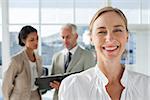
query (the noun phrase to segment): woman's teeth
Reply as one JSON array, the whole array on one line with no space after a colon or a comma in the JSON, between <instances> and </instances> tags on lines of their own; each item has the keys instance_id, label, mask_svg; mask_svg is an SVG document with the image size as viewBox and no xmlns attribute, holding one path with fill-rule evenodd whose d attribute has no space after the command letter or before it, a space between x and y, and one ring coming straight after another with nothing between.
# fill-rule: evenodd
<instances>
[{"instance_id":1,"label":"woman's teeth","mask_svg":"<svg viewBox=\"0 0 150 100\"><path fill-rule=\"evenodd\" d=\"M106 50L114 50L118 48L120 46L115 46L111 47L102 47Z\"/></svg>"}]
</instances>

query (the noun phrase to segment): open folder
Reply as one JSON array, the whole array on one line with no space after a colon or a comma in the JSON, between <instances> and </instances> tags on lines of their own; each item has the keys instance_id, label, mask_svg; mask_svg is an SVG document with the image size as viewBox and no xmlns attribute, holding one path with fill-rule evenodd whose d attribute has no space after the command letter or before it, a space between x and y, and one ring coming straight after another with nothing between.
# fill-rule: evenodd
<instances>
[{"instance_id":1,"label":"open folder","mask_svg":"<svg viewBox=\"0 0 150 100\"><path fill-rule=\"evenodd\" d=\"M63 79L72 74L79 73L82 71L78 71L80 72L66 73L62 75L61 74L55 75L47 76L36 78L35 82L35 86L36 84L39 88L39 90L48 90L53 89L49 86L50 82L56 81L61 82Z\"/></svg>"}]
</instances>

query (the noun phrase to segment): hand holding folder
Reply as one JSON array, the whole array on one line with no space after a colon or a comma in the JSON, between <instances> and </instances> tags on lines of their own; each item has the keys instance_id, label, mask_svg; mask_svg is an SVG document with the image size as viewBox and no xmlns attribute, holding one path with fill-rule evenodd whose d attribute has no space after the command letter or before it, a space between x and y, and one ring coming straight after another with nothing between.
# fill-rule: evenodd
<instances>
[{"instance_id":1,"label":"hand holding folder","mask_svg":"<svg viewBox=\"0 0 150 100\"><path fill-rule=\"evenodd\" d=\"M80 72L66 73L62 75L58 74L59 75L44 76L45 77L36 78L35 85L37 85L39 88L39 90L45 90L43 89L48 90L52 89L53 88L49 86L50 82L56 81L61 82L63 79L72 74L79 73L82 71L78 71Z\"/></svg>"}]
</instances>

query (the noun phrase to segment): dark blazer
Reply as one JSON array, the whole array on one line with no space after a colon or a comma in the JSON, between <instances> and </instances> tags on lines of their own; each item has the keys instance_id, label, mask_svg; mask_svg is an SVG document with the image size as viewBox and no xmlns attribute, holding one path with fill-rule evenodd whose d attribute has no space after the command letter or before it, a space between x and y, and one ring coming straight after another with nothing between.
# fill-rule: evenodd
<instances>
[{"instance_id":1,"label":"dark blazer","mask_svg":"<svg viewBox=\"0 0 150 100\"><path fill-rule=\"evenodd\" d=\"M73 55L68 67L66 71L66 73L75 72L83 71L91 67L94 67L96 63L95 61L96 61L93 54L89 51L84 49L79 46L78 47L74 54ZM63 51L65 50L63 50L55 54L54 55L52 61L52 66L51 75L58 74L63 74L64 72L64 58L65 56ZM58 100L58 91L55 91L54 95L53 100Z\"/></svg>"},{"instance_id":2,"label":"dark blazer","mask_svg":"<svg viewBox=\"0 0 150 100\"><path fill-rule=\"evenodd\" d=\"M11 62L8 68L5 73L3 81L2 89L4 98L4 100L32 100L34 99L30 98L31 94L31 76L30 67L27 55L25 51L23 49L23 51L19 53L13 57L12 56ZM35 55L36 57L36 61L38 76L41 76L42 74L42 62L41 58L37 55Z\"/></svg>"}]
</instances>

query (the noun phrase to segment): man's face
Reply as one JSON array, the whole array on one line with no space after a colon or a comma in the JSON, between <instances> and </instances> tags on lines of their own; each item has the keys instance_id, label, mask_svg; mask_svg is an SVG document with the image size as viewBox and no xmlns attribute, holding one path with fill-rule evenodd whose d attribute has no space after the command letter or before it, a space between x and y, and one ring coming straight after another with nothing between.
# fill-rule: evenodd
<instances>
[{"instance_id":1,"label":"man's face","mask_svg":"<svg viewBox=\"0 0 150 100\"><path fill-rule=\"evenodd\" d=\"M77 42L77 34L76 33L72 33L72 29L66 28L62 28L60 32L60 33L62 40L63 43L65 47L69 50L73 48L73 46L74 48Z\"/></svg>"}]
</instances>

